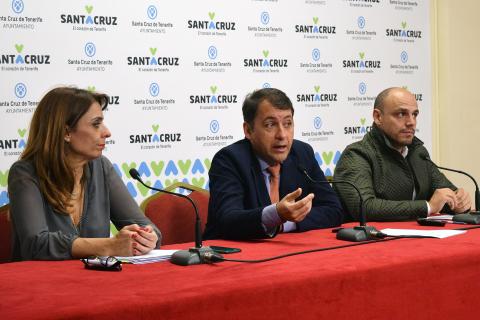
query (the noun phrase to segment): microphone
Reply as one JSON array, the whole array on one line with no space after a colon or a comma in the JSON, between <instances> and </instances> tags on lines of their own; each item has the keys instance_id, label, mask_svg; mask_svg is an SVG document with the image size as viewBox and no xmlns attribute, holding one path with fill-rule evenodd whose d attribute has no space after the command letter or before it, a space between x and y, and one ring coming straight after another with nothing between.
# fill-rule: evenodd
<instances>
[{"instance_id":1,"label":"microphone","mask_svg":"<svg viewBox=\"0 0 480 320\"><path fill-rule=\"evenodd\" d=\"M475 179L469 174L463 171L453 169L439 166L431 160L427 154L421 154L420 157L424 160L429 162L439 169L445 170L462 174L468 176L473 182L475 186L475 207L476 211L472 211L468 213L458 214L454 215L452 219L454 221L463 222L469 224L480 224L480 212L478 211L480 207L480 191L477 183Z\"/></svg>"},{"instance_id":2,"label":"microphone","mask_svg":"<svg viewBox=\"0 0 480 320\"><path fill-rule=\"evenodd\" d=\"M298 169L306 176L309 181L313 183L340 184L346 184L354 188L358 195L360 200L359 207L359 219L360 225L352 228L342 228L338 230L336 237L337 239L342 240L356 242L366 241L371 240L378 238L383 238L388 236L375 228L375 227L366 225L366 214L363 208L363 198L358 188L352 183L348 181L341 180L321 181L311 178L307 171L305 167L299 164Z\"/></svg>"},{"instance_id":3,"label":"microphone","mask_svg":"<svg viewBox=\"0 0 480 320\"><path fill-rule=\"evenodd\" d=\"M221 257L221 255L215 252L209 247L202 247L201 228L201 221L196 204L191 198L185 195L156 188L150 186L144 183L140 176L139 172L134 168L132 168L128 171L132 178L136 180L149 189L173 195L182 198L187 199L192 205L194 209L196 217L195 228L195 247L188 250L179 250L172 254L170 261L175 264L184 266L191 265L209 263L213 262L208 258L213 255ZM206 258L205 256L209 256Z\"/></svg>"}]
</instances>

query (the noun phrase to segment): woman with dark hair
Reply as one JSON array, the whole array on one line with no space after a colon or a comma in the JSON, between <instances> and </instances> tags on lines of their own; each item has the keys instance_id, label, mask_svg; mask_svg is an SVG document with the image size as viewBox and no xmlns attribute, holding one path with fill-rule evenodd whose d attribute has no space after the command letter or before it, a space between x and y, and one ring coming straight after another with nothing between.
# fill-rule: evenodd
<instances>
[{"instance_id":1,"label":"woman with dark hair","mask_svg":"<svg viewBox=\"0 0 480 320\"><path fill-rule=\"evenodd\" d=\"M31 122L27 144L20 160L14 163L9 172L8 185L14 236L13 260L59 260L95 256L124 256L144 254L160 246L161 233L142 213L108 159L102 155L106 140L111 134L103 122L103 111L108 103L108 96L70 87L61 87L52 90L45 95L37 106ZM110 230L110 219L120 231L115 237L109 238Z\"/></svg>"}]
</instances>

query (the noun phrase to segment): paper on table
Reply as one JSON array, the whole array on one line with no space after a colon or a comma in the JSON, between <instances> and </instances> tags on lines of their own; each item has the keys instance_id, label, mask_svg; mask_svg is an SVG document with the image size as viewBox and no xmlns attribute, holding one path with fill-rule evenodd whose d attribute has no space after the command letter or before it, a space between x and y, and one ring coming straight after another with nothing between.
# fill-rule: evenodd
<instances>
[{"instance_id":1,"label":"paper on table","mask_svg":"<svg viewBox=\"0 0 480 320\"><path fill-rule=\"evenodd\" d=\"M167 250L155 249L157 250L153 250L148 253L144 255L138 256L116 256L117 259L121 261L126 263L139 264L143 264L156 262L168 260L170 259L172 254L178 250Z\"/></svg>"},{"instance_id":2,"label":"paper on table","mask_svg":"<svg viewBox=\"0 0 480 320\"><path fill-rule=\"evenodd\" d=\"M462 234L466 232L466 230L429 230L407 229L393 229L387 228L380 231L390 236L403 236L407 235L408 236L412 235L417 236L417 235L422 236L429 236L439 238L444 238L457 235Z\"/></svg>"},{"instance_id":3,"label":"paper on table","mask_svg":"<svg viewBox=\"0 0 480 320\"><path fill-rule=\"evenodd\" d=\"M453 215L450 215L447 214L443 215L432 215L427 217L426 219L433 220L447 220L451 221L453 217Z\"/></svg>"}]
</instances>

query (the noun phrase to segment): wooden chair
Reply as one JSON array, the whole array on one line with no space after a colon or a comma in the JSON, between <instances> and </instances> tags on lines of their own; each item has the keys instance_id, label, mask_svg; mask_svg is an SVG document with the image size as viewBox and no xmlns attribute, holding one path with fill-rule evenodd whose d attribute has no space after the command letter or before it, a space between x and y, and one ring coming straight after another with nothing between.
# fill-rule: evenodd
<instances>
[{"instance_id":1,"label":"wooden chair","mask_svg":"<svg viewBox=\"0 0 480 320\"><path fill-rule=\"evenodd\" d=\"M12 257L12 228L9 211L10 205L8 204L0 207L0 263L10 262Z\"/></svg>"},{"instance_id":2,"label":"wooden chair","mask_svg":"<svg viewBox=\"0 0 480 320\"><path fill-rule=\"evenodd\" d=\"M143 200L140 206L145 214L160 230L162 234L162 245L190 242L194 241L195 231L195 214L192 204L186 199L172 195L159 192ZM196 204L202 224L202 234L207 220L208 212L209 191L186 183L179 182L165 188L168 191L175 191L176 188L190 190L192 192L188 195Z\"/></svg>"}]
</instances>

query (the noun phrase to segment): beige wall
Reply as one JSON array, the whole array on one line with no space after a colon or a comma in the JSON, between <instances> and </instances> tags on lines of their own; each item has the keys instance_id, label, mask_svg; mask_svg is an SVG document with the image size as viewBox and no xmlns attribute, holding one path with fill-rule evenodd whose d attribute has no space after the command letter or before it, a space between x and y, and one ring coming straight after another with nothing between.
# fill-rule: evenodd
<instances>
[{"instance_id":1,"label":"beige wall","mask_svg":"<svg viewBox=\"0 0 480 320\"><path fill-rule=\"evenodd\" d=\"M434 95L433 104L433 134L434 140L432 158L440 165L458 169L468 172L480 182L480 102L478 98L480 91L480 35L480 20L478 16L480 9L480 0L464 0L460 1L448 0L432 0L432 52L434 64L433 69L433 91ZM447 174L453 183L466 188L473 196L474 186L470 179L457 174Z\"/></svg>"}]
</instances>

